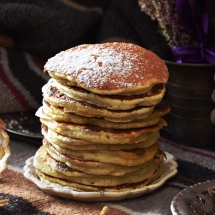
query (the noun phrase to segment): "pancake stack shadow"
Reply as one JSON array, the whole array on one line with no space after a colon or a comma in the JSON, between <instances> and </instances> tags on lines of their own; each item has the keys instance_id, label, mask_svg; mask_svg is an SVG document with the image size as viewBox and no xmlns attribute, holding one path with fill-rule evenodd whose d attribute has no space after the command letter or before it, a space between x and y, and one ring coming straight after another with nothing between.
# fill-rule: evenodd
<instances>
[{"instance_id":1,"label":"pancake stack shadow","mask_svg":"<svg viewBox=\"0 0 215 215\"><path fill-rule=\"evenodd\" d=\"M170 106L163 101L168 74L166 67L162 60L153 53L133 44L123 43L104 43L106 44L81 45L60 53L47 61L44 71L52 77L42 89L43 95L43 105L36 113L42 123L43 144L34 156L34 167L39 178L45 185L68 186L77 191L98 191L103 193L107 191L116 192L124 191L142 187L151 183L159 178L162 173L162 164L165 154L157 142L162 127L168 124L161 118L170 111Z\"/></svg>"}]
</instances>

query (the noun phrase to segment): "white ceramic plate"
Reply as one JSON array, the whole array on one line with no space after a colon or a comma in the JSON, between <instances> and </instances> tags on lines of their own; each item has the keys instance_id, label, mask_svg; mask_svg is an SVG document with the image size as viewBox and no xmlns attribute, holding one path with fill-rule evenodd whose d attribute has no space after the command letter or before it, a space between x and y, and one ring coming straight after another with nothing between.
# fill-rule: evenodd
<instances>
[{"instance_id":1,"label":"white ceramic plate","mask_svg":"<svg viewBox=\"0 0 215 215\"><path fill-rule=\"evenodd\" d=\"M163 172L160 178L151 184L147 186L141 187L143 188L134 189L129 191L117 192L104 192L104 196L103 194L102 196L100 192L80 192L75 190L70 187L64 187L57 184L55 185L57 186L49 186L45 184L42 183L38 178L35 172L35 170L33 166L33 157L29 158L26 162L26 164L24 167L24 176L38 186L40 189L49 194L81 201L116 201L125 199L138 197L138 196L149 193L162 186L165 182L165 181L174 176L177 172L177 166L178 166L175 160L174 156L166 152L167 159L164 159L163 164L164 165Z\"/></svg>"},{"instance_id":2,"label":"white ceramic plate","mask_svg":"<svg viewBox=\"0 0 215 215\"><path fill-rule=\"evenodd\" d=\"M200 183L194 185L184 189L176 195L171 203L171 210L173 215L214 215L215 213L215 180L211 180L213 181L207 181Z\"/></svg>"}]
</instances>

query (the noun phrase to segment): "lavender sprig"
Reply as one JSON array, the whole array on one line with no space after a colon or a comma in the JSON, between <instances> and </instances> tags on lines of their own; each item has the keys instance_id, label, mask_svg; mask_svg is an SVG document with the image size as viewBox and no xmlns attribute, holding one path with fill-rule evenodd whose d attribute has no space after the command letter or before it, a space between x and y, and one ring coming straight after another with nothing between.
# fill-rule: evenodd
<instances>
[{"instance_id":1,"label":"lavender sprig","mask_svg":"<svg viewBox=\"0 0 215 215\"><path fill-rule=\"evenodd\" d=\"M188 44L191 42L191 36L187 33L185 29L181 24L178 17L176 10L176 5L175 0L138 0L139 5L142 11L144 12L152 18L150 19L156 20L158 21L160 33L165 37L168 43L168 44L171 48L183 45Z\"/></svg>"}]
</instances>

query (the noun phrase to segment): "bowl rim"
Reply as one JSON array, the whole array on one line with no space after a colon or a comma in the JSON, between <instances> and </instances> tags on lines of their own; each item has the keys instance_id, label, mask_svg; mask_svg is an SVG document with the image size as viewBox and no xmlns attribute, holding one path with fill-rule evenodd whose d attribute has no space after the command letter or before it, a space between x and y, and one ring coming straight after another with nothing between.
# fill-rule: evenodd
<instances>
[{"instance_id":1,"label":"bowl rim","mask_svg":"<svg viewBox=\"0 0 215 215\"><path fill-rule=\"evenodd\" d=\"M171 65L186 66L197 67L195 66L202 67L215 67L215 64L208 64L210 63L206 64L201 64L195 63L197 64L191 63L178 63L176 62L163 59L163 61L167 64Z\"/></svg>"}]
</instances>

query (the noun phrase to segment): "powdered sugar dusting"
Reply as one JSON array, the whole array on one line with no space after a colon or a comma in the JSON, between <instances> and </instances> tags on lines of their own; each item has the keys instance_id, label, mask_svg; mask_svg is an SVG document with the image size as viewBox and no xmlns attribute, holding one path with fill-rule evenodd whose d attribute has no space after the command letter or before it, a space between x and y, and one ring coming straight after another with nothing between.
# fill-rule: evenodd
<instances>
[{"instance_id":1,"label":"powdered sugar dusting","mask_svg":"<svg viewBox=\"0 0 215 215\"><path fill-rule=\"evenodd\" d=\"M87 45L82 45L60 53L48 60L45 66L45 71L51 71L64 76L69 80L76 81L77 85L83 86L85 88L94 88L107 90L116 89L127 88L143 84L144 82L152 77L152 73L147 72L149 67L154 67L154 70L167 71L164 64L155 63L155 60L152 66L151 58L147 58L147 51L141 47L126 43L112 43L112 45L105 44ZM162 82L166 82L168 80L161 80Z\"/></svg>"}]
</instances>

